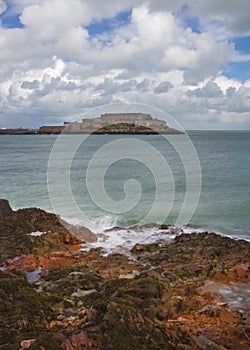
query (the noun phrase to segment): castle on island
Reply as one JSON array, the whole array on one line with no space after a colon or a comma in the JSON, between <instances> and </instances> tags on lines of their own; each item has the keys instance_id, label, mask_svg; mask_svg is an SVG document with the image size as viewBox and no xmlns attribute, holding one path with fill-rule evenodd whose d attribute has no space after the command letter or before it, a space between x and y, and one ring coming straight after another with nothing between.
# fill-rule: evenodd
<instances>
[{"instance_id":1,"label":"castle on island","mask_svg":"<svg viewBox=\"0 0 250 350\"><path fill-rule=\"evenodd\" d=\"M106 132L110 129L114 130L119 129L120 131L126 127L130 129L134 128L137 130L146 131L147 129L152 130L156 132L160 132L167 131L169 128L165 121L154 118L149 114L139 113L106 113L94 118L88 118L84 119L80 122L64 122L64 125L60 126L43 126L39 128L39 133L44 134L58 134L64 131L68 133L90 133L97 132L102 130Z\"/></svg>"}]
</instances>

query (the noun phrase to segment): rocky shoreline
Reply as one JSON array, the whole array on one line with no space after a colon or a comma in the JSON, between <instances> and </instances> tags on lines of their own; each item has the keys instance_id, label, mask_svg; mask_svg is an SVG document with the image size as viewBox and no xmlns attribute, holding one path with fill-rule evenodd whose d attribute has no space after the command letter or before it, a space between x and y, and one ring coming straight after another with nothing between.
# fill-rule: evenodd
<instances>
[{"instance_id":1,"label":"rocky shoreline","mask_svg":"<svg viewBox=\"0 0 250 350\"><path fill-rule=\"evenodd\" d=\"M96 235L87 229L72 226L61 222L57 216L36 208L30 208L13 211L7 202L0 199L0 349L28 349L35 350L62 349L69 350L92 349L106 349L129 350L133 348L140 349L216 350L231 349L250 349L250 327L249 302L250 276L250 243L242 240L236 240L206 232L202 233L180 234L169 243L136 244L130 251L130 256L116 253L104 256L100 248L83 251L84 245L97 239ZM162 230L169 234L167 226L161 226Z\"/></svg>"}]
</instances>

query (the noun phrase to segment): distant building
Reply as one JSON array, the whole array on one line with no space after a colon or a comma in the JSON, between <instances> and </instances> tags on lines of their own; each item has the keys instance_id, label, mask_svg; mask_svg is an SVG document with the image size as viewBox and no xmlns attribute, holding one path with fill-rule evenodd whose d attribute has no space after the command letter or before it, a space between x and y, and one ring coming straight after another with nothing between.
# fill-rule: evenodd
<instances>
[{"instance_id":1,"label":"distant building","mask_svg":"<svg viewBox=\"0 0 250 350\"><path fill-rule=\"evenodd\" d=\"M157 130L164 129L164 130L168 128L165 121L154 118L154 120L150 114L136 113L107 113L103 114L99 117L91 119L82 119L81 128L84 129L98 129L104 127L108 125L125 123L129 124L133 124L136 126L143 126L151 128Z\"/></svg>"},{"instance_id":2,"label":"distant building","mask_svg":"<svg viewBox=\"0 0 250 350\"><path fill-rule=\"evenodd\" d=\"M80 122L64 122L64 126L43 126L39 128L39 133L44 134L58 134L62 133L64 129L68 133L91 133L97 130L110 125L119 124L131 124L136 127L141 126L145 127L150 128L156 131L164 131L168 129L168 127L165 121L154 118L149 114L137 113L107 113L95 118L88 118L84 119Z\"/></svg>"}]
</instances>

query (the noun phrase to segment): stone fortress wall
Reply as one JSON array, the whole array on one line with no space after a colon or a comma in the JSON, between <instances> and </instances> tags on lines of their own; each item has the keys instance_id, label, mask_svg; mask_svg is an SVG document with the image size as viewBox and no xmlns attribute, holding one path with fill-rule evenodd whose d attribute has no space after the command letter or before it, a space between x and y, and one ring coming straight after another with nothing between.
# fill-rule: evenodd
<instances>
[{"instance_id":1,"label":"stone fortress wall","mask_svg":"<svg viewBox=\"0 0 250 350\"><path fill-rule=\"evenodd\" d=\"M99 116L100 117L82 119L82 122L73 122L71 123L65 122L63 126L43 126L39 128L39 133L54 133L58 134L65 130L71 133L77 133L92 132L99 129L110 125L126 123L124 124L132 124L138 127L139 126L147 127L157 131L163 131L169 129L165 121L154 118L149 114L137 113L107 113Z\"/></svg>"}]
</instances>

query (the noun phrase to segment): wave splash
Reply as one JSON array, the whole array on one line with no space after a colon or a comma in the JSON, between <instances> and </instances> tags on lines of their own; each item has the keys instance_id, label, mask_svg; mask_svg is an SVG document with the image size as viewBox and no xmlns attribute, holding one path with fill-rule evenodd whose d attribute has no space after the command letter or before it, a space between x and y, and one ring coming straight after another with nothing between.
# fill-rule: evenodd
<instances>
[{"instance_id":1,"label":"wave splash","mask_svg":"<svg viewBox=\"0 0 250 350\"><path fill-rule=\"evenodd\" d=\"M105 215L94 219L89 220L85 220L78 217L68 216L64 216L61 218L72 225L85 227L89 229L93 232L95 233L99 233L117 226L121 224L120 220L118 216L109 215Z\"/></svg>"},{"instance_id":2,"label":"wave splash","mask_svg":"<svg viewBox=\"0 0 250 350\"><path fill-rule=\"evenodd\" d=\"M108 255L114 253L119 253L129 255L132 248L137 244L161 244L170 243L179 235L186 233L198 232L200 233L206 231L200 228L196 228L189 226L184 227L168 226L167 225L161 226L154 224L143 224L141 225L137 225L125 227L114 227L109 229L103 230L103 232L97 234L98 238L96 242L85 244L82 250L84 251L88 250L92 248L101 248L103 255Z\"/></svg>"},{"instance_id":3,"label":"wave splash","mask_svg":"<svg viewBox=\"0 0 250 350\"><path fill-rule=\"evenodd\" d=\"M219 235L226 236L237 239L241 238L231 235L230 235L217 231L211 230L207 227L192 225L160 225L155 223L151 224L134 224L130 222L126 222L121 217L110 215L106 215L95 218L90 221L79 220L79 218L65 217L64 219L72 225L82 226L86 227L96 234L98 238L96 242L84 244L82 250L87 251L93 248L101 248L103 255L108 255L114 253L119 253L129 255L132 248L137 244L162 244L171 243L178 235L185 234L210 232L214 232Z\"/></svg>"}]
</instances>

